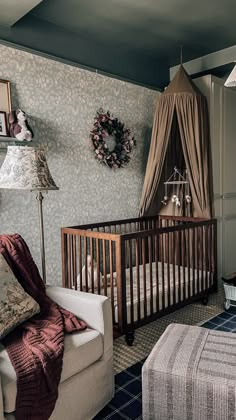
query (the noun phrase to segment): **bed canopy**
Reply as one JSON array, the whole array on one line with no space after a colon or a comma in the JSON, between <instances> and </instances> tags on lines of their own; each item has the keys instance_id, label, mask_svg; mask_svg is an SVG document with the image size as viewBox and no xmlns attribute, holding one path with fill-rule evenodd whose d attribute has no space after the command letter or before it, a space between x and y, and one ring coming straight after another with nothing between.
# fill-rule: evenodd
<instances>
[{"instance_id":1,"label":"bed canopy","mask_svg":"<svg viewBox=\"0 0 236 420\"><path fill-rule=\"evenodd\" d=\"M169 167L170 173L176 165L184 165L187 170L192 200L191 215L195 217L204 217L209 218L213 216L212 201L212 177L210 153L210 140L208 114L206 98L201 93L181 65L173 80L159 98L155 112L154 119L151 142L140 206L140 215L152 215L160 209L161 203L160 191L162 190L163 175Z\"/></svg>"}]
</instances>

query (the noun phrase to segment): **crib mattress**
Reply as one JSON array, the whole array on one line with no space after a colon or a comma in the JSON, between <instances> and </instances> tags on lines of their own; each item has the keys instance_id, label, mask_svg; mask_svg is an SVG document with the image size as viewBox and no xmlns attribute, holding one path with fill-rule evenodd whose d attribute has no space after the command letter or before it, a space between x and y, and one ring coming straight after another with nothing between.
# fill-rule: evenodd
<instances>
[{"instance_id":1,"label":"crib mattress","mask_svg":"<svg viewBox=\"0 0 236 420\"><path fill-rule=\"evenodd\" d=\"M155 261L155 263L138 266L139 274L139 288L138 285L137 267L133 267L132 271L133 295L133 316L134 322L139 319L138 310L140 310L140 318L144 318L145 312L144 308L145 296L145 284L146 286L146 295L147 299L146 310L147 315L152 314L151 305L151 301L153 301L153 313L154 313L176 303L174 292L178 302L190 297L194 294L198 283L198 290L201 291L209 287L210 281L210 273L203 270L196 271L196 269L169 264L158 262L158 266ZM129 324L131 321L131 280L130 271L129 267L126 271L126 292L127 320ZM113 287L114 314L115 322L118 323L118 312L117 291L117 287ZM111 297L111 287L107 287L107 293L108 297ZM138 291L139 289L140 300L140 309L138 303ZM116 278L116 273L113 273L113 277ZM106 278L109 279L109 274ZM152 287L152 294L151 291L151 285Z\"/></svg>"}]
</instances>

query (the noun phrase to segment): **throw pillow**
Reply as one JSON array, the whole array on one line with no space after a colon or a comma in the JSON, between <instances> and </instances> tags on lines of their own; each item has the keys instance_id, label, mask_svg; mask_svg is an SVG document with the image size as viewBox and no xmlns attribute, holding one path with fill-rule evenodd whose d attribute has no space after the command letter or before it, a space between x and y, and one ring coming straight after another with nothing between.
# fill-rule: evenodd
<instances>
[{"instance_id":1,"label":"throw pillow","mask_svg":"<svg viewBox=\"0 0 236 420\"><path fill-rule=\"evenodd\" d=\"M12 330L17 326L33 316L41 310L38 304L31 296L26 293L14 275L11 269L2 254L0 254L0 340L5 336Z\"/></svg>"}]
</instances>

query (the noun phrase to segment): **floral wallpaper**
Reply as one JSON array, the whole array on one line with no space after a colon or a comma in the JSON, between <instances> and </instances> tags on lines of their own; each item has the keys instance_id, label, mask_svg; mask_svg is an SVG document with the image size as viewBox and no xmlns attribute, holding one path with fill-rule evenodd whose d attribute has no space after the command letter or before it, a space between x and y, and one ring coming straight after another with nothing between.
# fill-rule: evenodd
<instances>
[{"instance_id":1,"label":"floral wallpaper","mask_svg":"<svg viewBox=\"0 0 236 420\"><path fill-rule=\"evenodd\" d=\"M60 227L66 226L132 217L137 215L148 153L155 105L159 92L152 90L52 60L12 48L0 45L0 79L10 80L13 109L19 107L25 111L28 116L28 121L34 132L34 144L45 147L49 169L59 189L58 191L48 191L43 202L45 238L47 279L47 283L61 285L61 256ZM89 136L97 110L101 107L111 112L130 128L135 137L137 144L127 167L115 171L100 164L95 160ZM1 233L13 233L17 232L23 236L30 248L34 258L40 269L40 245L37 203L34 192L19 190L1 190L0 195ZM6 150L0 149L0 163L3 162Z\"/></svg>"}]
</instances>

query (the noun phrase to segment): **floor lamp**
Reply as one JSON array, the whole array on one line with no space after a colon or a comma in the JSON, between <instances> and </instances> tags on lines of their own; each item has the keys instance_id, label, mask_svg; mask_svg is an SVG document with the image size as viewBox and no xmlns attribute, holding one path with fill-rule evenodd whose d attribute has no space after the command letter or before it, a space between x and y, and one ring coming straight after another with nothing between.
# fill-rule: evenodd
<instances>
[{"instance_id":1,"label":"floor lamp","mask_svg":"<svg viewBox=\"0 0 236 420\"><path fill-rule=\"evenodd\" d=\"M45 155L43 150L38 148L25 146L8 146L5 159L0 170L0 188L5 189L17 189L35 191L37 192L36 197L38 201L40 234L41 255L42 269L42 275L44 283L46 283L46 274L45 255L44 236L43 217L42 204L44 191L46 192L50 190L58 190L58 189L50 173L47 163Z\"/></svg>"}]
</instances>

